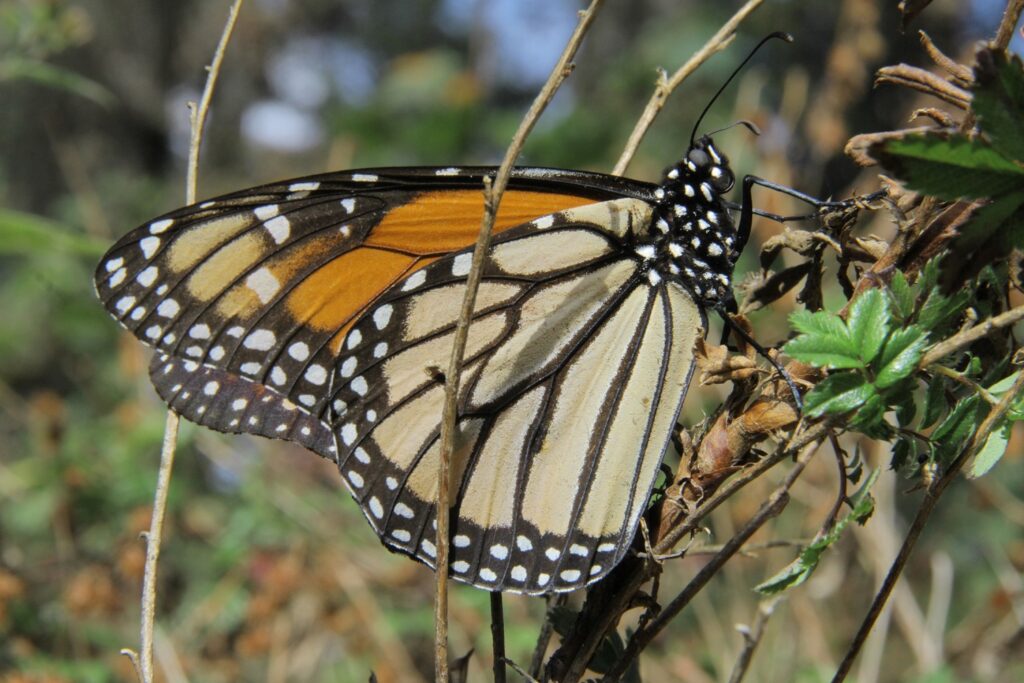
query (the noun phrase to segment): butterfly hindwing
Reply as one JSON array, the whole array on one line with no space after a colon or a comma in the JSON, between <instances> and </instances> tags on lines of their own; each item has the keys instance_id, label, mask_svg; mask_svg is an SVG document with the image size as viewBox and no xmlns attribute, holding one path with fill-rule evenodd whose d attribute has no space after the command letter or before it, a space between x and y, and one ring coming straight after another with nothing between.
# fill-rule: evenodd
<instances>
[{"instance_id":1,"label":"butterfly hindwing","mask_svg":"<svg viewBox=\"0 0 1024 683\"><path fill-rule=\"evenodd\" d=\"M453 522L451 568L454 577L489 589L539 593L576 588L604 576L625 554L649 493L690 376L693 342L704 330L703 315L686 292L674 284L651 284L636 257L626 247L634 231L650 221L650 205L638 200L620 199L545 216L496 236L485 271L465 356L456 447L452 465ZM354 326L345 344L352 355L340 357L331 408L342 476L384 543L432 565L436 552L433 529L443 378L471 258L469 250L441 258L390 289Z\"/></svg>"}]
</instances>

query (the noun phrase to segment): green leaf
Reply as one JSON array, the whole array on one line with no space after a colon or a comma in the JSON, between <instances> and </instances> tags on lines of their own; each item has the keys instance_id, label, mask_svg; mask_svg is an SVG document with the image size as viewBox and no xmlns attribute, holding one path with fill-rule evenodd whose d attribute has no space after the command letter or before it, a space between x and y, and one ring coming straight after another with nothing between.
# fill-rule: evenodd
<instances>
[{"instance_id":1,"label":"green leaf","mask_svg":"<svg viewBox=\"0 0 1024 683\"><path fill-rule=\"evenodd\" d=\"M978 116L982 130L992 141L995 148L1008 158L1024 162L1024 137L1021 133L1020 123L1024 118L1024 70L1018 57L1007 60L1007 54L1001 50L984 49L978 53L971 108Z\"/></svg>"},{"instance_id":2,"label":"green leaf","mask_svg":"<svg viewBox=\"0 0 1024 683\"><path fill-rule=\"evenodd\" d=\"M890 292L897 316L903 320L907 320L913 315L916 297L902 271L896 270L890 283L889 292Z\"/></svg>"},{"instance_id":3,"label":"green leaf","mask_svg":"<svg viewBox=\"0 0 1024 683\"><path fill-rule=\"evenodd\" d=\"M939 418L947 408L946 399L946 379L939 375L933 374L926 388L924 407L922 413L921 428L927 428L935 424Z\"/></svg>"},{"instance_id":4,"label":"green leaf","mask_svg":"<svg viewBox=\"0 0 1024 683\"><path fill-rule=\"evenodd\" d=\"M876 481L880 471L874 470L869 476L866 482L851 498L851 511L837 522L827 533L820 535L801 551L798 557L785 568L772 577L755 587L755 590L763 594L772 595L801 584L811 575L818 565L824 552L838 541L851 522L862 524L868 520L874 511L874 501L869 492Z\"/></svg>"},{"instance_id":5,"label":"green leaf","mask_svg":"<svg viewBox=\"0 0 1024 683\"><path fill-rule=\"evenodd\" d=\"M917 324L922 328L932 334L940 332L944 324L952 318L961 314L970 301L971 293L967 288L958 290L948 297L941 294L937 288L931 290L917 317Z\"/></svg>"},{"instance_id":6,"label":"green leaf","mask_svg":"<svg viewBox=\"0 0 1024 683\"><path fill-rule=\"evenodd\" d=\"M1005 454L1009 441L1012 429L1012 423L1008 421L1002 421L990 434L985 443L976 455L968 468L967 477L972 478L978 478L987 473Z\"/></svg>"},{"instance_id":7,"label":"green leaf","mask_svg":"<svg viewBox=\"0 0 1024 683\"><path fill-rule=\"evenodd\" d=\"M894 407L898 424L902 427L907 427L912 423L917 413L917 405L915 398L914 391L910 390L899 392L894 396L890 396L890 400Z\"/></svg>"},{"instance_id":8,"label":"green leaf","mask_svg":"<svg viewBox=\"0 0 1024 683\"><path fill-rule=\"evenodd\" d=\"M912 437L905 436L898 439L894 444L892 448L892 456L890 462L891 469L898 471L902 469L910 460L914 453L914 442Z\"/></svg>"},{"instance_id":9,"label":"green leaf","mask_svg":"<svg viewBox=\"0 0 1024 683\"><path fill-rule=\"evenodd\" d=\"M58 252L83 255L92 258L99 258L106 250L108 246L104 241L96 240L74 232L65 225L34 214L0 208L0 254L38 254Z\"/></svg>"},{"instance_id":10,"label":"green leaf","mask_svg":"<svg viewBox=\"0 0 1024 683\"><path fill-rule=\"evenodd\" d=\"M878 389L885 389L914 373L928 343L927 336L921 328L915 325L911 325L893 332L885 343L885 347L878 364L879 368L874 383Z\"/></svg>"},{"instance_id":11,"label":"green leaf","mask_svg":"<svg viewBox=\"0 0 1024 683\"><path fill-rule=\"evenodd\" d=\"M872 397L877 397L875 387L866 381L860 374L853 372L840 372L831 375L821 382L806 396L804 406L809 416L816 417L827 413L834 414L842 414L861 407Z\"/></svg>"},{"instance_id":12,"label":"green leaf","mask_svg":"<svg viewBox=\"0 0 1024 683\"><path fill-rule=\"evenodd\" d=\"M1024 190L1016 190L997 197L990 203L978 209L964 226L961 233L955 241L954 249L974 250L994 237L999 238L997 244L1006 248L1024 247L1024 236L1017 228L1019 220L1018 215L1024 206Z\"/></svg>"},{"instance_id":13,"label":"green leaf","mask_svg":"<svg viewBox=\"0 0 1024 683\"><path fill-rule=\"evenodd\" d=\"M856 409L849 424L850 428L860 431L873 438L888 439L891 433L891 427L885 422L884 417L887 407L885 402L879 394L873 393ZM874 392L874 385L869 385Z\"/></svg>"},{"instance_id":14,"label":"green leaf","mask_svg":"<svg viewBox=\"0 0 1024 683\"><path fill-rule=\"evenodd\" d=\"M69 92L89 100L107 109L112 108L117 99L107 88L97 82L66 69L45 62L19 57L8 57L0 61L0 82L18 80L29 80L59 90Z\"/></svg>"},{"instance_id":15,"label":"green leaf","mask_svg":"<svg viewBox=\"0 0 1024 683\"><path fill-rule=\"evenodd\" d=\"M822 311L814 312L800 311L790 316L791 325L802 334L784 345L786 353L799 360L821 367L829 367L835 369L858 367L863 367L857 348L844 321L834 314Z\"/></svg>"},{"instance_id":16,"label":"green leaf","mask_svg":"<svg viewBox=\"0 0 1024 683\"><path fill-rule=\"evenodd\" d=\"M851 306L846 324L852 339L864 364L869 364L877 355L881 349L889 330L890 314L888 300L880 290L872 288L866 291L854 300Z\"/></svg>"},{"instance_id":17,"label":"green leaf","mask_svg":"<svg viewBox=\"0 0 1024 683\"><path fill-rule=\"evenodd\" d=\"M961 135L946 137L931 135L915 135L885 141L873 155L878 158L882 166L902 180L910 189L948 201L964 198L979 199L995 197L1024 187L1024 168L1007 159L992 147L981 141L969 139Z\"/></svg>"},{"instance_id":18,"label":"green leaf","mask_svg":"<svg viewBox=\"0 0 1024 683\"><path fill-rule=\"evenodd\" d=\"M942 465L947 464L966 444L967 440L980 423L986 411L986 405L976 396L970 396L956 403L949 415L936 428L931 435L933 450L933 459Z\"/></svg>"}]
</instances>

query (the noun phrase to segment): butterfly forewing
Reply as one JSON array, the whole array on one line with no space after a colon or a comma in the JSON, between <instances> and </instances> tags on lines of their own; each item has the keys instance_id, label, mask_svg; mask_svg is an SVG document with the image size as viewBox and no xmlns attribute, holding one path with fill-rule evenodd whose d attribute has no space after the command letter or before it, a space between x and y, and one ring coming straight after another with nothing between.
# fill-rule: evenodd
<instances>
[{"instance_id":1,"label":"butterfly forewing","mask_svg":"<svg viewBox=\"0 0 1024 683\"><path fill-rule=\"evenodd\" d=\"M687 294L675 285L652 286L625 246L633 230L650 222L650 206L639 200L621 199L546 216L497 236L484 274L465 356L456 449L452 462L453 520L451 571L456 578L487 588L534 593L573 589L604 576L625 553L644 506L690 377L693 343L704 327L702 314ZM371 523L387 544L431 564L436 553L433 529L443 380L436 369L446 366L471 255L468 251L440 259L389 290L353 327L360 332L351 356L341 358L332 406L342 474Z\"/></svg>"},{"instance_id":2,"label":"butterfly forewing","mask_svg":"<svg viewBox=\"0 0 1024 683\"><path fill-rule=\"evenodd\" d=\"M187 418L223 431L244 432L295 440L330 458L333 444L324 429L331 373L346 338L353 342L352 323L382 292L442 255L474 243L482 213L481 168L462 173L399 169L325 175L254 188L172 212L129 233L112 248L96 271L96 289L110 313L142 340L162 352L153 361L151 375L160 395ZM542 192L535 178L526 178L522 191L514 188L497 221L498 232L550 211L593 202L597 189L573 195L574 185L549 181Z\"/></svg>"}]
</instances>

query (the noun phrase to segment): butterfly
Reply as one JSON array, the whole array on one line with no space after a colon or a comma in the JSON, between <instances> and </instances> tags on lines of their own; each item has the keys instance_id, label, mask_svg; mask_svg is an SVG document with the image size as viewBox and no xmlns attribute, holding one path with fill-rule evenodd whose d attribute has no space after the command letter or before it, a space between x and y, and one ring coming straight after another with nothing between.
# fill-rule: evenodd
<instances>
[{"instance_id":1,"label":"butterfly","mask_svg":"<svg viewBox=\"0 0 1024 683\"><path fill-rule=\"evenodd\" d=\"M155 351L149 372L159 396L186 419L226 433L248 433L295 442L335 462L347 487L385 546L434 566L440 419L446 368L483 210L482 181L494 168L377 168L312 176L228 194L168 213L129 232L101 260L94 279L103 306L123 326ZM749 209L736 226L724 196L735 184L728 161L708 136L698 138L658 184L595 173L541 168L517 168L500 205L471 324L463 367L451 475L450 576L481 588L532 594L574 590L602 578L626 555L647 502L694 370L694 343L707 332L706 314L731 302L731 275L751 225Z\"/></svg>"}]
</instances>

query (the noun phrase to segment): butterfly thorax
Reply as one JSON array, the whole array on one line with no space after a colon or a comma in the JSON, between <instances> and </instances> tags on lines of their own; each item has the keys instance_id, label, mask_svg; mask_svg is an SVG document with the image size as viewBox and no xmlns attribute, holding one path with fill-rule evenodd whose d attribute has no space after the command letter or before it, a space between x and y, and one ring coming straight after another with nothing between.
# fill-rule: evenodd
<instances>
[{"instance_id":1,"label":"butterfly thorax","mask_svg":"<svg viewBox=\"0 0 1024 683\"><path fill-rule=\"evenodd\" d=\"M705 136L696 141L685 157L666 171L664 179L655 192L656 203L649 233L638 242L636 252L645 262L648 277L653 285L664 279L678 281L690 291L696 300L708 308L717 308L729 299L732 272L739 254L736 229L724 201L724 194L732 188L734 180L727 158L716 149L710 138Z\"/></svg>"}]
</instances>

